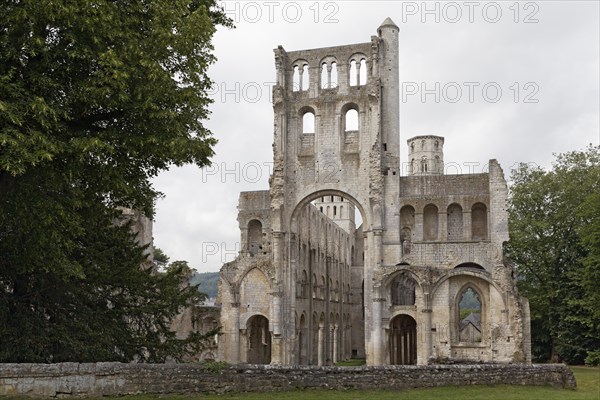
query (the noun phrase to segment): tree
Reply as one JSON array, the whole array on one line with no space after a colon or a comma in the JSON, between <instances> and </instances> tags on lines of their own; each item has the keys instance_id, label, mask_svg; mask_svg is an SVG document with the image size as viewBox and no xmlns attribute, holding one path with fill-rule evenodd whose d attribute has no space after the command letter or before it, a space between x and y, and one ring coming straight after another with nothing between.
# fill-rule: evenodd
<instances>
[{"instance_id":1,"label":"tree","mask_svg":"<svg viewBox=\"0 0 600 400\"><path fill-rule=\"evenodd\" d=\"M588 353L600 347L600 315L598 311L599 275L600 269L597 256L600 231L598 200L600 189L600 147L590 147L585 151L576 151L559 155L551 171L523 164L513 171L509 211L510 240L506 248L508 257L514 262L518 275L520 291L530 300L532 322L532 348L534 356L537 360L559 359L572 363L582 363Z\"/></svg>"},{"instance_id":2,"label":"tree","mask_svg":"<svg viewBox=\"0 0 600 400\"><path fill-rule=\"evenodd\" d=\"M0 23L0 362L20 362L164 360L168 356L180 357L194 342L177 340L169 330L169 321L184 307L198 301L198 291L192 287L182 287L179 268L159 274L140 268L145 258L128 224L116 224L121 207L136 208L152 218L155 198L160 194L151 187L150 179L169 166L186 164L207 165L216 141L202 123L209 113L207 90L212 85L206 70L214 60L211 39L218 25L232 26L215 0L141 0L121 1L99 0L2 0Z\"/></svg>"},{"instance_id":3,"label":"tree","mask_svg":"<svg viewBox=\"0 0 600 400\"><path fill-rule=\"evenodd\" d=\"M160 269L165 269L167 266L169 261L169 257L159 248L158 247L154 247L153 252L153 256L154 264Z\"/></svg>"}]
</instances>

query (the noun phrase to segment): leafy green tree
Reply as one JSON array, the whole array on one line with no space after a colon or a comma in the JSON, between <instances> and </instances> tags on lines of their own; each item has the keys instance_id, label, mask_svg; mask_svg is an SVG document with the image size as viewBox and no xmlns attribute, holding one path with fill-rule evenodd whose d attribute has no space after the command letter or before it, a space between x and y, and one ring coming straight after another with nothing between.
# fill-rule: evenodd
<instances>
[{"instance_id":1,"label":"leafy green tree","mask_svg":"<svg viewBox=\"0 0 600 400\"><path fill-rule=\"evenodd\" d=\"M153 259L156 266L162 269L166 268L168 264L169 260L169 258L163 251L163 250L157 247L154 247L153 252Z\"/></svg>"},{"instance_id":2,"label":"leafy green tree","mask_svg":"<svg viewBox=\"0 0 600 400\"><path fill-rule=\"evenodd\" d=\"M582 363L588 353L600 347L598 300L600 286L598 260L597 256L600 231L598 204L597 196L600 191L600 147L590 147L585 151L576 151L559 155L551 171L523 164L513 171L509 212L510 240L506 248L508 257L514 262L518 274L520 291L530 300L532 322L532 349L536 360L560 359L570 363Z\"/></svg>"},{"instance_id":3,"label":"leafy green tree","mask_svg":"<svg viewBox=\"0 0 600 400\"><path fill-rule=\"evenodd\" d=\"M158 274L139 267L145 262L143 250L136 242L129 225L116 224L121 206L138 209L151 218L157 193L149 180L170 166L191 163L201 166L208 165L215 140L201 122L209 115L207 89L212 85L206 70L214 60L211 39L218 25L232 26L215 0L0 0L0 26L0 362L33 362L134 360L161 361L169 357L179 357L203 339L177 340L169 329L170 320L185 306L198 302L198 291L192 286L181 287L181 269L177 268Z\"/></svg>"}]
</instances>

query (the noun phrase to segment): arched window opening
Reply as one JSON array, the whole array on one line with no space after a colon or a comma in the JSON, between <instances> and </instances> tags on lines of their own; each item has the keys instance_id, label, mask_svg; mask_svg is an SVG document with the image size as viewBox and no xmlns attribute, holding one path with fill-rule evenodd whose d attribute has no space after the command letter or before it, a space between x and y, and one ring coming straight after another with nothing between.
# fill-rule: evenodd
<instances>
[{"instance_id":1,"label":"arched window opening","mask_svg":"<svg viewBox=\"0 0 600 400\"><path fill-rule=\"evenodd\" d=\"M305 91L309 89L310 78L309 73L309 69L308 65L304 65L301 80L302 84L301 86L301 90Z\"/></svg>"},{"instance_id":2,"label":"arched window opening","mask_svg":"<svg viewBox=\"0 0 600 400\"><path fill-rule=\"evenodd\" d=\"M309 111L305 113L304 112L302 119L302 133L307 134L311 134L315 133L315 114Z\"/></svg>"},{"instance_id":3,"label":"arched window opening","mask_svg":"<svg viewBox=\"0 0 600 400\"><path fill-rule=\"evenodd\" d=\"M464 342L482 342L481 305L481 301L477 292L469 287L460 293L458 310L459 314L459 341Z\"/></svg>"},{"instance_id":4,"label":"arched window opening","mask_svg":"<svg viewBox=\"0 0 600 400\"><path fill-rule=\"evenodd\" d=\"M332 88L336 88L338 85L338 80L337 63L335 62L334 61L331 65L331 79L329 87Z\"/></svg>"},{"instance_id":5,"label":"arched window opening","mask_svg":"<svg viewBox=\"0 0 600 400\"><path fill-rule=\"evenodd\" d=\"M472 240L487 240L487 233L488 229L487 222L487 207L481 203L477 203L473 205L471 213Z\"/></svg>"},{"instance_id":6,"label":"arched window opening","mask_svg":"<svg viewBox=\"0 0 600 400\"><path fill-rule=\"evenodd\" d=\"M349 81L350 86L357 86L358 82L357 83L358 77L357 64L355 60L352 60L350 64Z\"/></svg>"},{"instance_id":7,"label":"arched window opening","mask_svg":"<svg viewBox=\"0 0 600 400\"><path fill-rule=\"evenodd\" d=\"M345 131L358 131L359 126L358 119L358 111L354 109L348 109L350 110L346 111L345 118Z\"/></svg>"},{"instance_id":8,"label":"arched window opening","mask_svg":"<svg viewBox=\"0 0 600 400\"><path fill-rule=\"evenodd\" d=\"M301 87L300 82L300 74L299 67L296 65L293 70L292 89L293 92L295 92L299 91Z\"/></svg>"},{"instance_id":9,"label":"arched window opening","mask_svg":"<svg viewBox=\"0 0 600 400\"><path fill-rule=\"evenodd\" d=\"M392 305L415 305L415 294L416 282L412 279L405 275L399 275L392 281L391 288L391 295Z\"/></svg>"},{"instance_id":10,"label":"arched window opening","mask_svg":"<svg viewBox=\"0 0 600 400\"><path fill-rule=\"evenodd\" d=\"M344 218L343 213L343 206L340 206L340 218Z\"/></svg>"},{"instance_id":11,"label":"arched window opening","mask_svg":"<svg viewBox=\"0 0 600 400\"><path fill-rule=\"evenodd\" d=\"M439 147L439 142L436 140L434 143L434 149L437 151Z\"/></svg>"},{"instance_id":12,"label":"arched window opening","mask_svg":"<svg viewBox=\"0 0 600 400\"><path fill-rule=\"evenodd\" d=\"M331 202L334 202L334 196L331 196L330 200L331 198Z\"/></svg>"},{"instance_id":13,"label":"arched window opening","mask_svg":"<svg viewBox=\"0 0 600 400\"><path fill-rule=\"evenodd\" d=\"M424 156L421 160L421 172L426 172L428 171L427 158L425 157Z\"/></svg>"},{"instance_id":14,"label":"arched window opening","mask_svg":"<svg viewBox=\"0 0 600 400\"><path fill-rule=\"evenodd\" d=\"M315 299L318 297L317 279L316 274L313 274L312 277L312 298Z\"/></svg>"},{"instance_id":15,"label":"arched window opening","mask_svg":"<svg viewBox=\"0 0 600 400\"><path fill-rule=\"evenodd\" d=\"M438 208L434 205L430 204L425 207L423 213L423 239L431 241L438 239Z\"/></svg>"},{"instance_id":16,"label":"arched window opening","mask_svg":"<svg viewBox=\"0 0 600 400\"><path fill-rule=\"evenodd\" d=\"M248 224L248 250L251 256L253 256L261 253L262 249L262 225L260 221L256 220L251 220Z\"/></svg>"},{"instance_id":17,"label":"arched window opening","mask_svg":"<svg viewBox=\"0 0 600 400\"><path fill-rule=\"evenodd\" d=\"M455 203L449 206L447 211L447 215L448 241L456 241L463 240L463 216L462 207Z\"/></svg>"},{"instance_id":18,"label":"arched window opening","mask_svg":"<svg viewBox=\"0 0 600 400\"><path fill-rule=\"evenodd\" d=\"M337 206L333 206L333 213L334 219L337 215Z\"/></svg>"},{"instance_id":19,"label":"arched window opening","mask_svg":"<svg viewBox=\"0 0 600 400\"><path fill-rule=\"evenodd\" d=\"M366 61L367 60L363 59L360 61L359 74L359 85L365 85L367 82L367 70Z\"/></svg>"},{"instance_id":20,"label":"arched window opening","mask_svg":"<svg viewBox=\"0 0 600 400\"><path fill-rule=\"evenodd\" d=\"M327 69L327 64L325 63L323 63L321 67L321 89L328 89L329 87L329 75Z\"/></svg>"},{"instance_id":21,"label":"arched window opening","mask_svg":"<svg viewBox=\"0 0 600 400\"><path fill-rule=\"evenodd\" d=\"M424 150L425 148L425 140L421 140L421 149Z\"/></svg>"}]
</instances>

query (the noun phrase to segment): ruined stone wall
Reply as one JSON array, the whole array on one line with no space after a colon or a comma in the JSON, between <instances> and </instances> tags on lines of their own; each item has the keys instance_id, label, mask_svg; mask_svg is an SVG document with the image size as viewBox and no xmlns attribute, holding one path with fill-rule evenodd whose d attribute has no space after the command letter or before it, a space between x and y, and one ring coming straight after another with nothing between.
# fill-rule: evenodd
<instances>
[{"instance_id":1,"label":"ruined stone wall","mask_svg":"<svg viewBox=\"0 0 600 400\"><path fill-rule=\"evenodd\" d=\"M397 390L419 387L510 384L520 385L551 386L557 388L576 389L576 382L572 372L567 366L560 364L530 365L451 365L398 367L394 366L380 367L299 367L249 366L228 367L220 371L211 371L199 364L137 364L103 363L89 364L62 363L58 364L0 364L0 396L55 397L90 397L144 394L255 392L270 392L309 389Z\"/></svg>"}]
</instances>

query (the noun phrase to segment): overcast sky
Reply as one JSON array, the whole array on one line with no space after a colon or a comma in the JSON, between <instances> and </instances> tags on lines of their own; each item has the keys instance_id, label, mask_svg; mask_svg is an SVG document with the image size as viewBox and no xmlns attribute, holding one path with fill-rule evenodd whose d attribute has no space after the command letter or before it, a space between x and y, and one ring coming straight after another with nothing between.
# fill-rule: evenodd
<instances>
[{"instance_id":1,"label":"overcast sky","mask_svg":"<svg viewBox=\"0 0 600 400\"><path fill-rule=\"evenodd\" d=\"M400 29L399 40L401 95L400 131L401 162L406 162L406 139L416 135L433 134L445 137L444 160L462 165L463 172L481 172L491 157L500 161L507 178L512 166L519 162L535 163L549 169L555 153L584 149L588 143L600 143L599 1L470 2L330 1L225 1L226 11L238 27L232 30L220 29L213 38L218 60L209 73L215 82L211 119L205 123L219 141L212 166L201 170L194 166L170 169L155 179L153 185L167 196L158 201L154 227L154 244L174 260L187 260L198 272L218 271L223 262L232 260L239 249L239 233L236 208L240 191L267 189L272 160L273 114L270 96L275 76L273 49L281 44L287 51L367 42L387 16L391 17Z\"/></svg>"}]
</instances>

